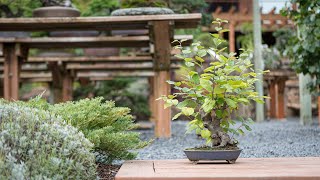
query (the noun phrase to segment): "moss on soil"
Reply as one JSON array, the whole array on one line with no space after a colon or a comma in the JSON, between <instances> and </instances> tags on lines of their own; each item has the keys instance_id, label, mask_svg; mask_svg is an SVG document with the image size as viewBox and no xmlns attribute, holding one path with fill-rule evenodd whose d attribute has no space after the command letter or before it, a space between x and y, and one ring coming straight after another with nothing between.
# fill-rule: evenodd
<instances>
[{"instance_id":1,"label":"moss on soil","mask_svg":"<svg viewBox=\"0 0 320 180\"><path fill-rule=\"evenodd\" d=\"M239 149L236 145L232 146L233 145L227 145L229 146L221 147L216 146L218 147L215 147L205 146L190 148L185 149L187 150L239 150Z\"/></svg>"}]
</instances>

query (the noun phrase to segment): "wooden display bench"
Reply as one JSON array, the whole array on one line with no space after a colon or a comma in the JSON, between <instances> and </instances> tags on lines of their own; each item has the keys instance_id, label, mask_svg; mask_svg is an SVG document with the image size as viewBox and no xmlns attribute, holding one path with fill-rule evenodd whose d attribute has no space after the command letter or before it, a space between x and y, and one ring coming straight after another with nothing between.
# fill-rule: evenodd
<instances>
[{"instance_id":1,"label":"wooden display bench","mask_svg":"<svg viewBox=\"0 0 320 180\"><path fill-rule=\"evenodd\" d=\"M69 64L65 61L61 63L54 62L55 60L48 62L48 68L52 74L51 79L55 89L62 89L62 101L70 100L72 96L71 86L75 76L73 68L79 71L86 70L86 72L78 72L85 76L88 71L101 71L112 70L118 72L108 73L104 75L116 74L120 75L125 70L147 70L152 73L153 79L153 96L154 98L152 112L156 118L155 125L155 135L158 137L171 137L171 113L169 109L163 109L163 102L155 102L155 99L161 96L170 94L170 87L166 82L170 77L170 69L175 67L171 63L171 44L172 40L180 37L174 36L174 29L196 28L201 20L201 14L173 14L171 15L146 15L131 17L133 16L101 17L95 17L35 18L0 18L0 31L58 31L99 30L103 31L112 30L123 30L134 29L139 30L144 29L149 31L149 36L138 36L126 37L118 36L96 37L74 37L22 38L0 38L0 42L3 46L3 70L4 98L11 100L18 100L18 96L20 73L23 74L26 69L20 67L23 63L28 62L28 52L30 48L68 48L111 47L149 47L152 60L152 65L139 64L127 66L106 64L101 62L95 65L89 64ZM181 37L180 38L189 38L185 36Z\"/></svg>"},{"instance_id":2,"label":"wooden display bench","mask_svg":"<svg viewBox=\"0 0 320 180\"><path fill-rule=\"evenodd\" d=\"M300 180L313 180L320 179L320 157L290 157L288 158L239 158L235 164L227 164L224 162L214 164L210 163L199 164L195 165L187 160L146 160L126 161L122 166L116 176L115 180L170 180L199 180L197 179L206 180L245 180L243 179L260 180L270 179L285 180L291 179Z\"/></svg>"},{"instance_id":3,"label":"wooden display bench","mask_svg":"<svg viewBox=\"0 0 320 180\"><path fill-rule=\"evenodd\" d=\"M280 120L282 120L286 118L285 107L286 109L285 100L285 85L290 76L294 76L297 74L292 71L286 70L272 70L272 71L264 75L264 79L268 82L268 87L270 99L270 109L269 107L270 113L270 118L274 118Z\"/></svg>"}]
</instances>

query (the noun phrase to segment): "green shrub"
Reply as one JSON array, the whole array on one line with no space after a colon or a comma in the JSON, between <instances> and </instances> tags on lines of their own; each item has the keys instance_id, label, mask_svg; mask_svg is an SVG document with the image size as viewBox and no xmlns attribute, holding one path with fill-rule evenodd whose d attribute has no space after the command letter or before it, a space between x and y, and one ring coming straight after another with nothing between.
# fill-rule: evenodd
<instances>
[{"instance_id":1,"label":"green shrub","mask_svg":"<svg viewBox=\"0 0 320 180\"><path fill-rule=\"evenodd\" d=\"M74 126L84 133L85 137L89 139L93 143L96 151L102 152L106 155L105 159L106 163L110 163L114 160L128 159L132 159L136 157L136 153L131 151L145 146L149 143L141 141L139 137L139 133L130 131L136 127L130 114L130 109L122 107L115 107L114 102L110 101L103 102L103 98L88 99L84 99L74 102L69 102L52 105L38 98L31 100L25 104L29 106L47 110L63 118L69 124Z\"/></svg>"},{"instance_id":2,"label":"green shrub","mask_svg":"<svg viewBox=\"0 0 320 180\"><path fill-rule=\"evenodd\" d=\"M2 101L0 108L0 179L96 179L96 167L94 154L90 152L93 146L77 129L64 123L61 118L52 116L49 112L37 109L22 106L15 103L9 103Z\"/></svg>"},{"instance_id":3,"label":"green shrub","mask_svg":"<svg viewBox=\"0 0 320 180\"><path fill-rule=\"evenodd\" d=\"M137 78L114 78L116 79L101 82L95 86L91 84L84 86L80 86L75 90L74 95L74 99L77 100L87 97L89 93L93 93L95 97L96 96L102 97L106 100L111 100L115 102L116 106L127 107L131 108L131 114L138 120L146 120L150 118L151 113L149 109L148 101L148 97L144 94L135 92L129 89L133 83L137 82ZM142 84L145 85L147 84Z\"/></svg>"}]
</instances>

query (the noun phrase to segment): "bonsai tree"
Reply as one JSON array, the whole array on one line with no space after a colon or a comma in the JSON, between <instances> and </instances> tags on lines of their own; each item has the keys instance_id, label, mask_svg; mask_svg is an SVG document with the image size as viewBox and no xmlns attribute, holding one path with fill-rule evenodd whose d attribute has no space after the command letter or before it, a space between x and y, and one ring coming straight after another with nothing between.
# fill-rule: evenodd
<instances>
[{"instance_id":1,"label":"bonsai tree","mask_svg":"<svg viewBox=\"0 0 320 180\"><path fill-rule=\"evenodd\" d=\"M117 0L77 0L73 0L73 4L81 11L81 15L84 16L109 16L113 10L119 9L119 1Z\"/></svg>"},{"instance_id":2,"label":"bonsai tree","mask_svg":"<svg viewBox=\"0 0 320 180\"><path fill-rule=\"evenodd\" d=\"M235 122L231 116L234 111L238 109L239 104L249 105L251 100L261 103L264 103L263 97L258 96L258 94L255 90L254 83L259 79L256 79L257 74L262 72L256 72L251 68L253 65L250 60L248 51L243 49L241 54L238 57L234 52L229 53L225 52L226 47L221 46L226 41L220 37L220 34L227 31L222 28L222 24L228 21L217 19L212 23L217 25L216 29L218 33L211 34L213 41L212 47L206 48L199 42L193 43L190 48L182 48L181 43L186 40L175 40L174 42L180 44L173 48L181 49L181 54L176 55L176 57L183 59L185 63L184 72L184 80L176 82L168 81L178 92L168 96L163 96L158 99L165 101L165 109L171 106L175 106L181 111L173 117L173 120L178 118L181 114L191 118L188 127L188 132L194 131L205 139L210 148L218 148L237 149L237 142L234 138L234 134L244 134L244 129L251 130L249 125L253 120L249 118L245 119L238 117L241 122L240 127L234 128ZM208 54L212 60L208 67L204 66L205 58Z\"/></svg>"}]
</instances>

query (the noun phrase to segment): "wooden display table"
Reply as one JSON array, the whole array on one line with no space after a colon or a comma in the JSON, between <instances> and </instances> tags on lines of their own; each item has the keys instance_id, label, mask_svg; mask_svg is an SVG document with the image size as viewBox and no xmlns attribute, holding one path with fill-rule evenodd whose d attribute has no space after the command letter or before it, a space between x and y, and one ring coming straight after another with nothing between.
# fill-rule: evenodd
<instances>
[{"instance_id":1,"label":"wooden display table","mask_svg":"<svg viewBox=\"0 0 320 180\"><path fill-rule=\"evenodd\" d=\"M255 180L269 179L286 180L290 179L303 180L320 179L320 157L297 157L293 158L239 158L235 164L218 163L214 164L199 164L195 165L187 160L160 160L138 161L126 161L122 166L115 178L117 180L164 180L168 179L175 180L240 180L248 179Z\"/></svg>"}]
</instances>

